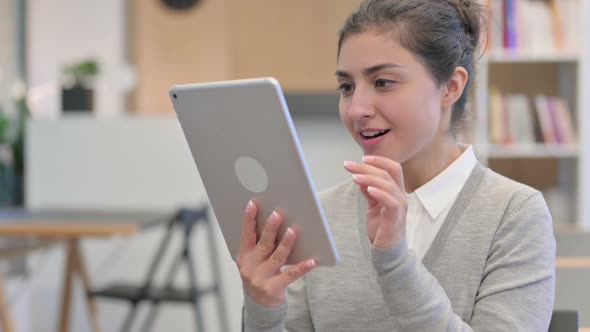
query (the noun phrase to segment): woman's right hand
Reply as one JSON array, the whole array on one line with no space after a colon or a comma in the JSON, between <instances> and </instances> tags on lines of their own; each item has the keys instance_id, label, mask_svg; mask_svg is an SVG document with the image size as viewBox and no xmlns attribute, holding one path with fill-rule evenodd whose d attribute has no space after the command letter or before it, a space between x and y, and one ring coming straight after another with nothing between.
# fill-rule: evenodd
<instances>
[{"instance_id":1,"label":"woman's right hand","mask_svg":"<svg viewBox=\"0 0 590 332\"><path fill-rule=\"evenodd\" d=\"M256 303L267 308L275 308L284 304L287 298L286 291L288 285L295 281L316 267L314 259L309 259L287 269L282 269L294 246L297 232L292 228L288 228L280 242L276 246L278 230L282 222L282 217L278 212L274 211L265 224L260 239L257 238L256 225L257 205L250 200L245 211L241 237L240 250L237 262L245 293Z\"/></svg>"}]
</instances>

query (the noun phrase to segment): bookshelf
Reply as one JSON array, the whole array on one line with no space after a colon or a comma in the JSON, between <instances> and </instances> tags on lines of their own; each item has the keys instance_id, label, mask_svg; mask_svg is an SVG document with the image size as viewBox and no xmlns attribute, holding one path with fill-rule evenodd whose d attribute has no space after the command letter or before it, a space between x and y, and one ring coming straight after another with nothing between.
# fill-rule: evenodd
<instances>
[{"instance_id":1,"label":"bookshelf","mask_svg":"<svg viewBox=\"0 0 590 332\"><path fill-rule=\"evenodd\" d=\"M529 51L503 51L491 50L486 53L485 57L487 62L492 64L497 63L552 63L575 63L580 60L580 56L578 52L572 51L535 52Z\"/></svg>"},{"instance_id":2,"label":"bookshelf","mask_svg":"<svg viewBox=\"0 0 590 332\"><path fill-rule=\"evenodd\" d=\"M485 155L489 158L567 158L577 158L579 155L577 145L547 144L537 144L525 145L521 144L517 145L497 144L489 144Z\"/></svg>"},{"instance_id":3,"label":"bookshelf","mask_svg":"<svg viewBox=\"0 0 590 332\"><path fill-rule=\"evenodd\" d=\"M584 0L481 0L489 11L486 35L487 47L483 56L479 59L471 105L476 116L466 139L473 143L479 158L482 162L500 173L532 186L542 191L556 223L571 225L590 230L590 113L590 36L584 31L590 31L590 1Z\"/></svg>"}]
</instances>

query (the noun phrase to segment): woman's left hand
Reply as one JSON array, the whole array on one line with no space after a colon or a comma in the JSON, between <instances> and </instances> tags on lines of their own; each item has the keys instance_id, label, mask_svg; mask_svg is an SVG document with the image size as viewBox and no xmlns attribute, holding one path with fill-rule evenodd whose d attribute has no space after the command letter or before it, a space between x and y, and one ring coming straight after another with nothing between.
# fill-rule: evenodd
<instances>
[{"instance_id":1,"label":"woman's left hand","mask_svg":"<svg viewBox=\"0 0 590 332\"><path fill-rule=\"evenodd\" d=\"M363 156L364 163L358 163L349 161L345 162L345 167L353 176L354 182L359 186L361 191L368 201L367 220L368 235L373 247L383 249L393 247L403 239L406 229L407 198L404 185L402 169L400 164L388 158L377 156Z\"/></svg>"}]
</instances>

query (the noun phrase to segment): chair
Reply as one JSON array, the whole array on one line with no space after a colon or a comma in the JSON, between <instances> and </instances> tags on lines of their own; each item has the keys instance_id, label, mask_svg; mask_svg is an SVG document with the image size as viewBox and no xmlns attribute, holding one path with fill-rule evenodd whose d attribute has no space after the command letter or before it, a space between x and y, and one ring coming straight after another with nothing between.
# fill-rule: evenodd
<instances>
[{"instance_id":1,"label":"chair","mask_svg":"<svg viewBox=\"0 0 590 332\"><path fill-rule=\"evenodd\" d=\"M578 332L579 327L578 316L578 312L575 310L554 310L552 316L549 327L548 332Z\"/></svg>"},{"instance_id":2,"label":"chair","mask_svg":"<svg viewBox=\"0 0 590 332\"><path fill-rule=\"evenodd\" d=\"M9 239L2 239L0 247L0 331L7 332L12 332L16 330L15 324L11 310L5 284L5 276L18 275L26 275L26 265L24 257L32 251L46 248L54 242L48 241L17 241Z\"/></svg>"},{"instance_id":3,"label":"chair","mask_svg":"<svg viewBox=\"0 0 590 332\"><path fill-rule=\"evenodd\" d=\"M209 217L207 206L197 209L181 209L167 224L167 229L156 252L150 264L146 278L142 284L138 285L127 283L116 283L97 290L88 291L88 297L100 297L117 299L126 301L130 303L131 309L125 320L121 330L123 332L131 329L139 304L144 301L150 302L152 306L141 330L148 332L155 319L159 306L163 302L178 302L191 303L194 308L195 322L198 331L204 331L203 316L199 302L202 297L211 293L217 297L219 323L222 331L228 331L226 309L219 283L221 275L219 265L214 231ZM200 221L206 228L209 253L214 280L213 284L207 287L201 288L197 287L197 273L193 261L193 255L190 245L190 240L193 229ZM166 275L165 284L162 288L153 286L153 278L158 269L176 226L182 226L184 236L182 250L174 260ZM186 264L189 275L189 289L180 289L171 284L182 262Z\"/></svg>"}]
</instances>

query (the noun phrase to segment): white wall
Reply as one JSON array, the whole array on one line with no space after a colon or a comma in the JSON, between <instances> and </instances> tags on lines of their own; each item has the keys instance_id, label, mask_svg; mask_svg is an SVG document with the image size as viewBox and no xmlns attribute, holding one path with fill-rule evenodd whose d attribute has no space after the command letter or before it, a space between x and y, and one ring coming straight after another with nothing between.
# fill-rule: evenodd
<instances>
[{"instance_id":1,"label":"white wall","mask_svg":"<svg viewBox=\"0 0 590 332\"><path fill-rule=\"evenodd\" d=\"M150 209L154 210L169 209L179 204L195 204L204 199L204 190L179 125L174 116L156 116L101 118L84 115L72 115L53 120L36 120L29 123L29 137L27 141L26 198L27 206L33 209L54 208L100 208L132 210L137 209Z\"/></svg>"},{"instance_id":2,"label":"white wall","mask_svg":"<svg viewBox=\"0 0 590 332\"><path fill-rule=\"evenodd\" d=\"M14 0L2 0L0 3L0 107L5 112L14 113L14 105L11 101L11 89L16 80L17 76L16 49L17 49L16 30L16 4Z\"/></svg>"},{"instance_id":3,"label":"white wall","mask_svg":"<svg viewBox=\"0 0 590 332\"><path fill-rule=\"evenodd\" d=\"M60 69L65 64L78 61L87 57L95 57L99 62L102 72L96 88L95 109L98 114L121 113L124 109L124 96L121 85L122 70L126 68L124 64L125 48L125 15L124 8L126 1L116 0L29 0L27 6L27 14L28 82L33 94L35 105L34 111L48 115L55 115L61 111L60 78Z\"/></svg>"},{"instance_id":4,"label":"white wall","mask_svg":"<svg viewBox=\"0 0 590 332\"><path fill-rule=\"evenodd\" d=\"M32 209L70 208L141 209L169 209L184 204L194 204L206 199L197 171L176 118L172 115L134 117L96 118L90 116L63 117L55 120L35 120L30 123L27 138L27 206ZM346 159L359 159L360 151L336 119L307 117L295 120L295 124L316 188L320 190L349 178L341 163ZM144 278L145 267L161 236L161 232L149 231L132 238L86 241L84 249L93 279L98 284L121 279L139 281ZM56 249L35 258L45 264L32 264L35 271L29 296L35 299L32 310L34 331L50 331L56 324L63 253L61 249ZM233 331L238 331L242 300L241 283L236 269L218 231L218 240L224 287ZM153 331L193 331L193 320L186 306L168 307L157 321ZM120 325L126 311L122 305L109 301L101 301L101 318L106 331L115 331ZM72 325L75 331L87 331L88 327L81 294L78 290ZM206 302L208 331L219 331L216 319L215 302ZM201 265L199 276L211 274L206 265ZM205 260L207 250L203 247L197 260ZM194 246L203 245L204 239L194 238Z\"/></svg>"},{"instance_id":5,"label":"white wall","mask_svg":"<svg viewBox=\"0 0 590 332\"><path fill-rule=\"evenodd\" d=\"M56 208L98 208L103 207L111 209L166 209L181 204L193 204L203 200L205 193L184 137L175 116L171 115L153 116L128 116L112 118L95 118L91 116L69 116L54 120L34 120L30 123L27 143L26 198L27 204L31 209ZM308 118L294 121L316 186L320 190L341 180L347 176L341 163L345 158L359 156L360 152L336 119Z\"/></svg>"}]
</instances>

